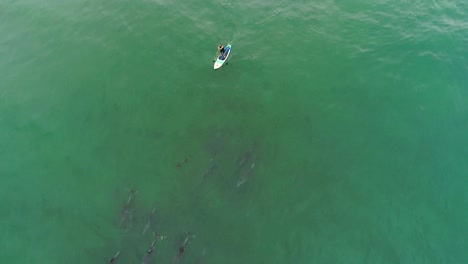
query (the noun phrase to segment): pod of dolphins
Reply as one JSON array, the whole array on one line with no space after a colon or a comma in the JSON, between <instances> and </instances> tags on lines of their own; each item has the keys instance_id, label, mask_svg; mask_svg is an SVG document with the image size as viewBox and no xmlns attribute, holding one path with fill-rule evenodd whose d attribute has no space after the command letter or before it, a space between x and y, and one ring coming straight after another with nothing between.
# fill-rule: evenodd
<instances>
[{"instance_id":1,"label":"pod of dolphins","mask_svg":"<svg viewBox=\"0 0 468 264\"><path fill-rule=\"evenodd\" d=\"M248 181L252 174L257 160L256 156L253 150L248 150L240 157L236 165L234 176L237 177L237 188ZM133 227L133 203L137 191L132 189L129 196L122 209L120 215L119 227L122 228L129 229ZM164 239L165 237L159 234L153 232L153 239L151 244L144 254L142 260L141 264L151 264L152 255L156 248L156 242ZM181 261L187 245L191 243L191 239L196 236L187 232L184 239L175 253L173 260L173 264L179 264ZM155 206L149 215L148 215L146 223L142 231L142 236L149 232L156 217L157 208ZM217 165L215 159L211 159L209 166L202 175L202 181L210 175L217 169ZM121 256L121 252L119 249L108 261L109 264L117 264L120 256ZM205 247L197 262L201 264L204 259L206 251ZM177 168L181 168L181 164L177 164ZM186 163L187 159L183 162Z\"/></svg>"}]
</instances>

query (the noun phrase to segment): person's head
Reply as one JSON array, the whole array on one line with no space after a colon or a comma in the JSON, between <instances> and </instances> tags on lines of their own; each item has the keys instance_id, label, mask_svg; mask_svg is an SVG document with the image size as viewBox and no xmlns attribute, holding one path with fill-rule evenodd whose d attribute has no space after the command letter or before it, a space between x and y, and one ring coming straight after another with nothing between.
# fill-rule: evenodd
<instances>
[{"instance_id":1,"label":"person's head","mask_svg":"<svg viewBox=\"0 0 468 264\"><path fill-rule=\"evenodd\" d=\"M218 44L220 45L217 47L221 49L223 46L222 44Z\"/></svg>"}]
</instances>

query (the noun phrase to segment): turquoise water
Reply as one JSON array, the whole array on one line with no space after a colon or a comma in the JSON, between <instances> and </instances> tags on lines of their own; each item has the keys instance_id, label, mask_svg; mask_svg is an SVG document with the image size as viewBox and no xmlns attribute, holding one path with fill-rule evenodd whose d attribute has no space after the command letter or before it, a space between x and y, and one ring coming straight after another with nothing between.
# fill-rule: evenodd
<instances>
[{"instance_id":1,"label":"turquoise water","mask_svg":"<svg viewBox=\"0 0 468 264\"><path fill-rule=\"evenodd\" d=\"M195 235L186 247L181 263L331 263L468 263L468 117L468 4L464 1L235 1L60 1L4 0L0 4L0 263L106 263L119 250L118 263L140 263L152 241L152 230L166 237L157 243L151 263L171 263L188 231ZM215 73L212 62L218 42L234 45L229 63ZM120 225L122 211L132 189L136 190L131 211ZM146 219L154 206L157 211L149 232L143 234ZM248 180L237 188L238 179Z\"/></svg>"}]
</instances>

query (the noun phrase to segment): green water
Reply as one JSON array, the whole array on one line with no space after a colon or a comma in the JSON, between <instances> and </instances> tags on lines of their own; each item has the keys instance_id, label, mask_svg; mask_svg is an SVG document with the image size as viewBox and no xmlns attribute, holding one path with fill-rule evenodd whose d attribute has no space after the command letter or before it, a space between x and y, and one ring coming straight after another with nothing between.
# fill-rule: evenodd
<instances>
[{"instance_id":1,"label":"green water","mask_svg":"<svg viewBox=\"0 0 468 264\"><path fill-rule=\"evenodd\" d=\"M181 263L195 263L206 248L203 263L468 263L468 76L468 7L466 1L233 1L64 1L2 0L0 10L0 263L106 263L120 249L119 263L140 263L152 241L151 230L167 237L158 243L150 263L171 263L187 231L196 235L185 249ZM214 72L212 62L218 42L233 45L229 64ZM133 227L119 226L121 211L132 189L138 190L133 202ZM147 234L141 234L151 208L157 207L155 221ZM237 181L254 162L249 179L237 188ZM239 159L250 149L253 157L238 170ZM204 177L213 159L217 167Z\"/></svg>"}]
</instances>

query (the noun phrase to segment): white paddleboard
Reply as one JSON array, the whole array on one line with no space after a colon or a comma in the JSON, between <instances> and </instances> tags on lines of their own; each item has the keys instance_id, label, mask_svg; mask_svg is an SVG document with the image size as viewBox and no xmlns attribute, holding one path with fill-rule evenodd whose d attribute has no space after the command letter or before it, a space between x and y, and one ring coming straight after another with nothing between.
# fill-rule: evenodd
<instances>
[{"instance_id":1,"label":"white paddleboard","mask_svg":"<svg viewBox=\"0 0 468 264\"><path fill-rule=\"evenodd\" d=\"M225 53L227 50L227 54L226 57L222 60L221 60L219 55L214 63L214 69L216 70L220 68L220 67L224 65L224 64L228 59L230 55L231 51L231 46L232 45L228 44L225 49Z\"/></svg>"}]
</instances>

